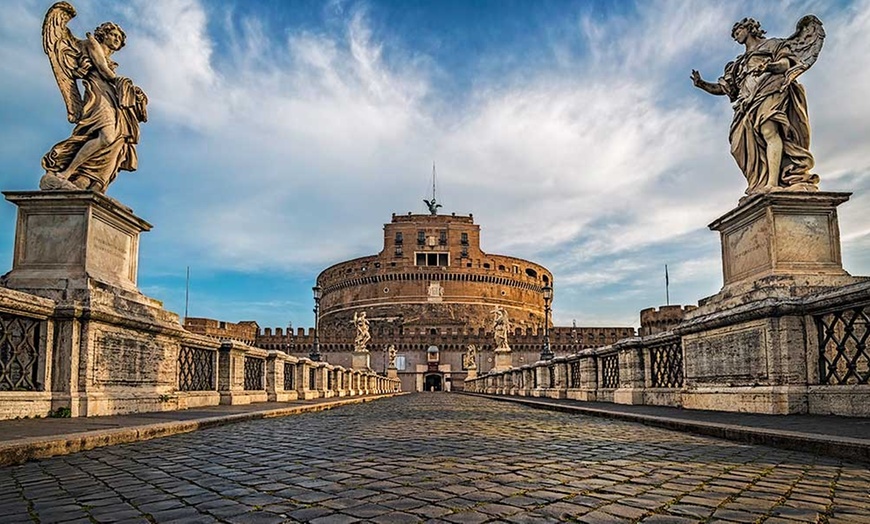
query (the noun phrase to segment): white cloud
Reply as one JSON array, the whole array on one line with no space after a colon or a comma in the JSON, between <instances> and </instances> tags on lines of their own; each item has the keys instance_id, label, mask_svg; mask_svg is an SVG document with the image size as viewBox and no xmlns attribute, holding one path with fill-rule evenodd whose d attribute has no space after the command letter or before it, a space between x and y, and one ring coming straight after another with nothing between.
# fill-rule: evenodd
<instances>
[{"instance_id":1,"label":"white cloud","mask_svg":"<svg viewBox=\"0 0 870 524\"><path fill-rule=\"evenodd\" d=\"M603 18L566 14L582 45L550 40L552 61L528 65L510 78L482 76L470 79L471 91L457 95L441 86L445 74L431 57L389 47L407 44L374 31L361 4L334 1L324 10L339 23L326 28L295 30L276 38L262 19L246 18L193 0L130 3L116 8L128 35L128 46L117 55L119 71L147 89L151 119L143 128L140 174L122 177L110 191L156 223L148 242L161 253L153 257L153 272L189 259L206 268L312 272L348 257L375 253L380 249L381 229L391 212L420 211L432 160L437 160L441 195L447 211L472 212L482 226L484 250L530 258L554 269L566 312L595 314L594 297L574 291L603 289L630 311L653 305L658 293L645 275L665 262L701 289L715 289L720 278L715 233L704 231L708 223L734 206L746 185L728 153L729 102L692 89L688 76L693 67L713 79L740 48L727 37L733 21L747 15L759 17L773 36L786 36L799 16L814 10L824 21L829 35L820 60L802 79L808 89L817 163L823 189L849 190L844 184L870 185L870 151L864 145L870 112L870 74L860 61L870 54L870 0L860 0L845 10L815 2L755 3L641 2L630 16ZM54 90L42 53L32 51L32 26L41 20L41 7L15 3L0 22L4 35L0 56L9 65L22 53L28 58L10 73L20 85ZM842 218L844 246L867 250L866 216L855 212ZM93 25L91 4L86 1L79 17ZM636 317L636 313L610 312L598 319ZM709 235L710 244L696 250L698 235ZM481 62L522 57L479 56ZM850 206L866 205L866 197L856 195ZM18 38L31 41L31 46L13 45Z\"/></svg>"}]
</instances>

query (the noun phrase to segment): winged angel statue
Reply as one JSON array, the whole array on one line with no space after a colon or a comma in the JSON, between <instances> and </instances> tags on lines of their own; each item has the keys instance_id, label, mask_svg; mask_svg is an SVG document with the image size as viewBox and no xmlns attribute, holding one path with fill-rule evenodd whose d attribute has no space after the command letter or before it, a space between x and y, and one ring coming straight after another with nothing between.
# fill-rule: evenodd
<instances>
[{"instance_id":1,"label":"winged angel statue","mask_svg":"<svg viewBox=\"0 0 870 524\"><path fill-rule=\"evenodd\" d=\"M731 35L736 42L745 46L745 52L726 65L724 73L715 83L704 81L695 69L691 77L695 86L713 95L727 95L733 104L734 114L730 130L731 153L748 181L747 195L779 190L817 191L819 178L810 172L814 165L814 160L809 150L810 131L805 90L795 79L816 62L826 36L821 22L815 15L806 15L798 21L794 34L787 38L765 38L760 23L749 17L734 24Z\"/></svg>"},{"instance_id":2,"label":"winged angel statue","mask_svg":"<svg viewBox=\"0 0 870 524\"><path fill-rule=\"evenodd\" d=\"M105 191L120 170L133 171L138 167L135 147L139 139L139 123L147 121L146 94L127 78L116 75L117 64L110 57L125 45L126 35L119 26L111 22L103 23L83 40L77 39L66 25L77 13L69 2L57 2L46 13L42 31L44 51L48 56L58 85L66 105L68 120L75 125L70 137L55 145L41 160L46 173L40 181L40 188L45 190L58 189ZM79 92L78 79L84 87L84 96Z\"/></svg>"}]
</instances>

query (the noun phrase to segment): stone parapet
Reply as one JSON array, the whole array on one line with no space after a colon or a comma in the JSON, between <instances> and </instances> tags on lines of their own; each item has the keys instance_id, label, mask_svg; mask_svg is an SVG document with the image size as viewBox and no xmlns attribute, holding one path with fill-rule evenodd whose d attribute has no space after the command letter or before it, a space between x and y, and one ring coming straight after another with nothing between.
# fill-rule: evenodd
<instances>
[{"instance_id":1,"label":"stone parapet","mask_svg":"<svg viewBox=\"0 0 870 524\"><path fill-rule=\"evenodd\" d=\"M860 281L851 285L828 290L817 295L752 303L682 322L672 330L645 337L633 337L605 347L585 350L569 356L486 374L466 380L466 391L491 394L559 398L627 404L669 406L696 409L777 414L806 413L865 417L870 416L870 352L866 347L870 322L870 281Z\"/></svg>"}]
</instances>

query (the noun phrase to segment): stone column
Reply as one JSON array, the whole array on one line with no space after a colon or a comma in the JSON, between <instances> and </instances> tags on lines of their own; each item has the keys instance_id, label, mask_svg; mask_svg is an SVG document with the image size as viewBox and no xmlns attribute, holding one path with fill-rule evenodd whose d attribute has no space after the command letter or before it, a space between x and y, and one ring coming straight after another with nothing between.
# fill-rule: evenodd
<instances>
[{"instance_id":1,"label":"stone column","mask_svg":"<svg viewBox=\"0 0 870 524\"><path fill-rule=\"evenodd\" d=\"M618 356L620 369L619 373L620 381L619 386L614 392L614 403L631 405L644 403L645 375L645 367L643 346L640 339L631 339L620 344Z\"/></svg>"},{"instance_id":2,"label":"stone column","mask_svg":"<svg viewBox=\"0 0 870 524\"><path fill-rule=\"evenodd\" d=\"M221 404L235 405L240 404L249 404L250 400L244 389L244 360L247 346L234 341L223 341L219 351L219 364L218 387L221 395L220 400Z\"/></svg>"}]
</instances>

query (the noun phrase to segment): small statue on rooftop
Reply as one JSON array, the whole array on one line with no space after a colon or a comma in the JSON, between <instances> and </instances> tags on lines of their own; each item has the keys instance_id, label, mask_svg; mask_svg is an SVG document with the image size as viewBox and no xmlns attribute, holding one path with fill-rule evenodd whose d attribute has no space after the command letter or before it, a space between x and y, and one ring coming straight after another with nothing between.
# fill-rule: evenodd
<instances>
[{"instance_id":1,"label":"small statue on rooftop","mask_svg":"<svg viewBox=\"0 0 870 524\"><path fill-rule=\"evenodd\" d=\"M759 22L748 17L734 24L730 35L736 42L745 46L745 52L726 65L723 76L716 82L703 81L698 71L693 70L691 77L695 86L713 95L727 95L732 103L734 111L730 132L731 153L748 182L747 195L778 190L818 191L819 177L809 171L814 167L814 159L809 150L810 136L806 96L803 86L796 81L797 77L811 67L817 59L825 38L822 22L815 15L806 15L798 21L795 33L786 39L766 38Z\"/></svg>"},{"instance_id":2,"label":"small statue on rooftop","mask_svg":"<svg viewBox=\"0 0 870 524\"><path fill-rule=\"evenodd\" d=\"M83 39L77 39L66 25L77 13L69 2L56 2L46 13L42 31L44 51L47 55L66 106L68 120L75 125L70 137L55 145L41 160L46 173L40 181L40 189L89 190L103 193L121 170L132 171L137 170L138 162L135 147L139 140L139 123L147 121L147 95L129 79L116 74L117 63L112 60L112 54L125 46L126 34L119 26L111 22L103 23ZM84 97L79 90L79 79L84 89Z\"/></svg>"}]
</instances>

